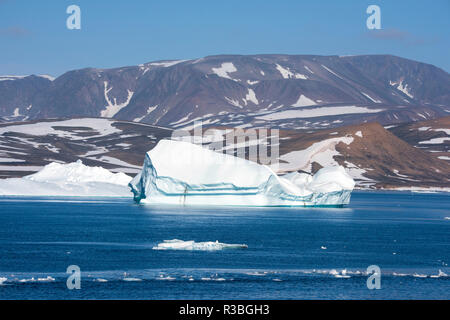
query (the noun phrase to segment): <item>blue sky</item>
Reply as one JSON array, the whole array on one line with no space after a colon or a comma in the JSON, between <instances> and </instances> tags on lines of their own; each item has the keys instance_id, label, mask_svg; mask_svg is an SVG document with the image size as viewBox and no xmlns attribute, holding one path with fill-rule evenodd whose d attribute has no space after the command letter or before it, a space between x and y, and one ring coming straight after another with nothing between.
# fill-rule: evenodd
<instances>
[{"instance_id":1,"label":"blue sky","mask_svg":"<svg viewBox=\"0 0 450 320\"><path fill-rule=\"evenodd\" d=\"M268 53L338 55L363 54L392 54L436 65L450 72L450 0L417 1L409 0L383 1L347 0L343 1L329 0L304 1L300 0L192 0L188 1L160 0L44 0L40 1L22 0L0 0L0 74L50 74L56 76L70 70L87 67L107 68L138 64L161 59L188 59L217 54L245 54ZM67 30L66 25L66 9L71 3L81 7L81 30ZM381 7L381 30L368 30L366 26L366 9L371 3Z\"/></svg>"}]
</instances>

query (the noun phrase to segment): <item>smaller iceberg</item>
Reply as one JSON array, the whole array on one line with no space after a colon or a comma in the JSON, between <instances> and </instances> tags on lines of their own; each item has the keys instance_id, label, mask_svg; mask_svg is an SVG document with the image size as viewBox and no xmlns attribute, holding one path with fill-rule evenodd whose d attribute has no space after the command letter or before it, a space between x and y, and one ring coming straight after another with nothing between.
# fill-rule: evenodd
<instances>
[{"instance_id":1,"label":"smaller iceberg","mask_svg":"<svg viewBox=\"0 0 450 320\"><path fill-rule=\"evenodd\" d=\"M211 251L227 249L241 249L248 248L248 246L244 244L231 244L221 243L217 241L213 242L210 241L208 242L182 241L184 240L172 239L174 240L165 240L161 243L159 243L151 249L156 250L180 250L203 251Z\"/></svg>"},{"instance_id":2,"label":"smaller iceberg","mask_svg":"<svg viewBox=\"0 0 450 320\"><path fill-rule=\"evenodd\" d=\"M131 194L127 186L132 178L123 173L114 173L102 167L90 167L83 164L81 160L68 164L50 163L36 173L20 178L0 179L0 196L68 196L91 197L131 197Z\"/></svg>"},{"instance_id":3,"label":"smaller iceberg","mask_svg":"<svg viewBox=\"0 0 450 320\"><path fill-rule=\"evenodd\" d=\"M142 170L129 184L137 203L152 204L252 206L341 206L349 203L351 193L355 184L354 180L350 177L343 167L339 166L322 168L313 176L308 174L295 172L279 176L268 167L263 165L230 155L216 152L188 142L169 140L160 140L158 144L146 154Z\"/></svg>"},{"instance_id":4,"label":"smaller iceberg","mask_svg":"<svg viewBox=\"0 0 450 320\"><path fill-rule=\"evenodd\" d=\"M448 275L446 273L439 269L439 271L437 275L432 275L429 277L433 278L448 277Z\"/></svg>"}]
</instances>

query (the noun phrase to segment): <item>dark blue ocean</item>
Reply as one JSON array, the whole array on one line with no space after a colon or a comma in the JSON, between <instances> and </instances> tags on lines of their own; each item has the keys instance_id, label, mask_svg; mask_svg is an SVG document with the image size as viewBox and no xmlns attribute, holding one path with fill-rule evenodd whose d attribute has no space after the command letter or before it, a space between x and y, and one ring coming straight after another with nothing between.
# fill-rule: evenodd
<instances>
[{"instance_id":1,"label":"dark blue ocean","mask_svg":"<svg viewBox=\"0 0 450 320\"><path fill-rule=\"evenodd\" d=\"M450 299L450 270L450 194L435 194L371 192L353 192L350 206L343 208L215 208L150 207L135 204L129 199L0 198L0 299ZM231 244L247 244L249 248L208 251L152 250L159 242L171 239L206 241L218 241ZM368 290L366 268L375 264L381 268L381 289ZM80 289L69 290L66 284L67 276L66 270L69 265L78 265L81 271Z\"/></svg>"}]
</instances>

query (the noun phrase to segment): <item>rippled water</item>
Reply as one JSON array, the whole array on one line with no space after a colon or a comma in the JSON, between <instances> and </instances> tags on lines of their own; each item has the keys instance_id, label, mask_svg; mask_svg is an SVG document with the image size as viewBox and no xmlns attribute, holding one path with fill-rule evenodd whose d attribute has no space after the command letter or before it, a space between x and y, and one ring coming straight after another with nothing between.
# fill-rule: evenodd
<instances>
[{"instance_id":1,"label":"rippled water","mask_svg":"<svg viewBox=\"0 0 450 320\"><path fill-rule=\"evenodd\" d=\"M450 293L450 256L450 198L448 194L391 193L376 192L354 192L350 206L343 208L197 208L151 207L136 205L127 199L112 199L0 198L0 299L6 299L411 299L450 299ZM246 244L249 248L231 248L220 250L153 250L158 244L170 239L193 240L197 243L215 241L228 244ZM366 268L371 265L379 265L382 273L380 290L368 290ZM81 270L81 290L69 290L66 285L68 265L78 265Z\"/></svg>"}]
</instances>

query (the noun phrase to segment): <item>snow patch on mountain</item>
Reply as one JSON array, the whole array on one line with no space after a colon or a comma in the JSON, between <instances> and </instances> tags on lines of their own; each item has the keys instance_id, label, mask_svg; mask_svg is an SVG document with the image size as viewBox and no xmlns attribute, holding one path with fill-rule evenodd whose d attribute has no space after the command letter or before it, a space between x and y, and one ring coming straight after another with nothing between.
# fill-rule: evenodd
<instances>
[{"instance_id":1,"label":"snow patch on mountain","mask_svg":"<svg viewBox=\"0 0 450 320\"><path fill-rule=\"evenodd\" d=\"M170 67L183 62L187 61L189 60L175 60L171 61L155 62L153 62L149 63L149 65L155 66L166 67Z\"/></svg>"},{"instance_id":2,"label":"snow patch on mountain","mask_svg":"<svg viewBox=\"0 0 450 320\"><path fill-rule=\"evenodd\" d=\"M11 81L25 78L26 77L28 76L26 75L2 75L4 76L0 76L0 81Z\"/></svg>"},{"instance_id":3,"label":"snow patch on mountain","mask_svg":"<svg viewBox=\"0 0 450 320\"><path fill-rule=\"evenodd\" d=\"M312 74L314 74L314 73L309 67L305 65L304 68L309 72Z\"/></svg>"},{"instance_id":4,"label":"snow patch on mountain","mask_svg":"<svg viewBox=\"0 0 450 320\"><path fill-rule=\"evenodd\" d=\"M31 75L0 75L0 81L11 81L23 79L28 77ZM49 75L43 74L45 75L35 75L38 77L44 78L50 80L50 81L54 81L55 79L55 77Z\"/></svg>"},{"instance_id":5,"label":"snow patch on mountain","mask_svg":"<svg viewBox=\"0 0 450 320\"><path fill-rule=\"evenodd\" d=\"M375 184L376 182L371 179L364 176L365 173L367 173L366 169L361 168L350 162L346 161L344 161L345 166L346 170L353 179L359 182L359 185L361 185L365 187L369 187L371 185Z\"/></svg>"},{"instance_id":6,"label":"snow patch on mountain","mask_svg":"<svg viewBox=\"0 0 450 320\"><path fill-rule=\"evenodd\" d=\"M259 102L254 91L254 90L249 88L245 98L245 104L247 105L248 102L252 102L256 105L260 104L259 103Z\"/></svg>"},{"instance_id":7,"label":"snow patch on mountain","mask_svg":"<svg viewBox=\"0 0 450 320\"><path fill-rule=\"evenodd\" d=\"M54 81L56 78L50 75L45 74L43 75L37 75L40 77L47 79L51 81Z\"/></svg>"},{"instance_id":8,"label":"snow patch on mountain","mask_svg":"<svg viewBox=\"0 0 450 320\"><path fill-rule=\"evenodd\" d=\"M385 110L381 109L370 109L365 107L351 106L341 106L337 107L325 107L309 109L297 110L289 110L277 112L261 116L256 117L257 119L268 120L277 120L295 118L310 118L326 116L339 115L347 114L370 113L375 113L380 112Z\"/></svg>"},{"instance_id":9,"label":"snow patch on mountain","mask_svg":"<svg viewBox=\"0 0 450 320\"><path fill-rule=\"evenodd\" d=\"M432 130L437 132L440 131L444 132L448 135L450 135L450 129L442 128L435 128L437 129L432 129Z\"/></svg>"},{"instance_id":10,"label":"snow patch on mountain","mask_svg":"<svg viewBox=\"0 0 450 320\"><path fill-rule=\"evenodd\" d=\"M194 112L191 112L189 113L185 116L178 120L174 122L170 123L170 125L176 125L186 121L190 119L189 118L192 114Z\"/></svg>"},{"instance_id":11,"label":"snow patch on mountain","mask_svg":"<svg viewBox=\"0 0 450 320\"><path fill-rule=\"evenodd\" d=\"M363 92L361 92L362 94L373 102L376 103L382 103L382 101L378 100L373 98L367 94Z\"/></svg>"},{"instance_id":12,"label":"snow patch on mountain","mask_svg":"<svg viewBox=\"0 0 450 320\"><path fill-rule=\"evenodd\" d=\"M400 174L399 171L400 170L394 169L393 168L393 173L398 176L404 178L410 178L406 175Z\"/></svg>"},{"instance_id":13,"label":"snow patch on mountain","mask_svg":"<svg viewBox=\"0 0 450 320\"><path fill-rule=\"evenodd\" d=\"M236 72L237 70L232 62L226 62L221 64L221 67L217 68L212 68L213 73L214 73L220 77L221 77L233 80L228 74L231 73Z\"/></svg>"},{"instance_id":14,"label":"snow patch on mountain","mask_svg":"<svg viewBox=\"0 0 450 320\"><path fill-rule=\"evenodd\" d=\"M450 137L437 137L439 138L435 138L428 140L424 141L420 141L419 144L441 144L447 142L445 141L450 141Z\"/></svg>"},{"instance_id":15,"label":"snow patch on mountain","mask_svg":"<svg viewBox=\"0 0 450 320\"><path fill-rule=\"evenodd\" d=\"M296 107L303 107L316 105L316 103L311 99L307 97L302 94L301 94L299 98L296 103L291 106Z\"/></svg>"},{"instance_id":16,"label":"snow patch on mountain","mask_svg":"<svg viewBox=\"0 0 450 320\"><path fill-rule=\"evenodd\" d=\"M390 85L393 86L397 86L396 89L402 92L406 95L411 98L415 98L414 97L410 92L410 89L408 88L408 84L403 85L403 80L399 80L401 81L395 81L397 82L390 81Z\"/></svg>"},{"instance_id":17,"label":"snow patch on mountain","mask_svg":"<svg viewBox=\"0 0 450 320\"><path fill-rule=\"evenodd\" d=\"M308 78L304 75L299 73L294 73L287 67L285 68L278 64L276 64L276 68L281 74L284 79L296 78L297 79L302 79L306 80Z\"/></svg>"},{"instance_id":18,"label":"snow patch on mountain","mask_svg":"<svg viewBox=\"0 0 450 320\"><path fill-rule=\"evenodd\" d=\"M341 79L344 80L341 76L336 73L329 68L324 65L321 65L323 68L332 74Z\"/></svg>"},{"instance_id":19,"label":"snow patch on mountain","mask_svg":"<svg viewBox=\"0 0 450 320\"><path fill-rule=\"evenodd\" d=\"M347 137L340 137L328 139L312 144L311 146L303 150L293 151L279 157L279 159L283 161L279 165L280 170L285 172L288 171L295 171L302 170L308 172L312 172L312 163L315 162L319 163L322 167L336 166L340 165L334 160L334 156L341 155L335 148L337 144L342 143L348 145L353 142L354 138L350 136Z\"/></svg>"},{"instance_id":20,"label":"snow patch on mountain","mask_svg":"<svg viewBox=\"0 0 450 320\"><path fill-rule=\"evenodd\" d=\"M115 133L120 133L122 131L112 126L112 121L106 119L84 118L79 119L75 119L59 121L50 121L35 123L27 123L8 126L0 127L0 136L7 132L14 132L37 136L56 135L65 138L69 138L73 140L84 140L88 137L77 135L75 131L70 132L62 130L55 129L55 127L86 127L98 132L100 134L93 136L89 136L89 138L99 137Z\"/></svg>"},{"instance_id":21,"label":"snow patch on mountain","mask_svg":"<svg viewBox=\"0 0 450 320\"><path fill-rule=\"evenodd\" d=\"M133 91L127 90L128 92L127 100L122 103L117 103L117 99L113 98L114 102L112 102L108 96L108 94L112 89L112 87L108 88L108 82L104 80L104 96L107 103L107 105L105 109L100 112L100 116L102 117L111 118L120 111L120 110L128 105L134 93Z\"/></svg>"},{"instance_id":22,"label":"snow patch on mountain","mask_svg":"<svg viewBox=\"0 0 450 320\"><path fill-rule=\"evenodd\" d=\"M0 163L5 163L20 162L25 162L26 160L19 159L9 158L4 158L0 157ZM2 155L1 152L0 155Z\"/></svg>"},{"instance_id":23,"label":"snow patch on mountain","mask_svg":"<svg viewBox=\"0 0 450 320\"><path fill-rule=\"evenodd\" d=\"M239 101L228 97L224 97L230 104L234 106L239 108L243 108L242 104L241 106L239 102Z\"/></svg>"},{"instance_id":24,"label":"snow patch on mountain","mask_svg":"<svg viewBox=\"0 0 450 320\"><path fill-rule=\"evenodd\" d=\"M293 75L293 73L288 69L282 67L281 65L277 64L276 63L276 68L281 74L283 78L288 79L292 77Z\"/></svg>"},{"instance_id":25,"label":"snow patch on mountain","mask_svg":"<svg viewBox=\"0 0 450 320\"><path fill-rule=\"evenodd\" d=\"M135 122L139 122L147 116L152 112L159 106L157 105L153 106L151 106L147 108L146 114L145 114L142 116L134 119L133 121Z\"/></svg>"}]
</instances>

